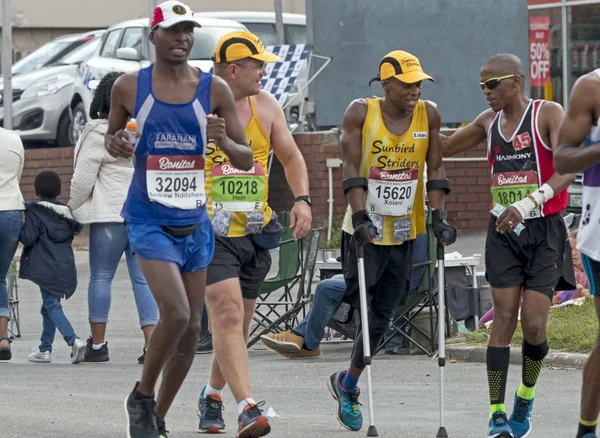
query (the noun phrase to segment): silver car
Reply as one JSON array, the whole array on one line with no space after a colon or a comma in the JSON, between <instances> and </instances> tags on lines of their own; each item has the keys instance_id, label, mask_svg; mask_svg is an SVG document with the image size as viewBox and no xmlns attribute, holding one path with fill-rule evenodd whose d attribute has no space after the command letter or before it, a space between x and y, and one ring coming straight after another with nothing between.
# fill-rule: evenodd
<instances>
[{"instance_id":1,"label":"silver car","mask_svg":"<svg viewBox=\"0 0 600 438\"><path fill-rule=\"evenodd\" d=\"M71 119L69 111L69 105L78 65L92 56L99 44L101 39L99 34L51 65L12 77L13 101L13 128L28 146L33 142L48 142L60 146L67 146L76 144L71 134ZM0 106L0 120L4 121L4 108ZM0 85L0 92L4 92L3 81ZM3 93L0 96L1 105Z\"/></svg>"}]
</instances>

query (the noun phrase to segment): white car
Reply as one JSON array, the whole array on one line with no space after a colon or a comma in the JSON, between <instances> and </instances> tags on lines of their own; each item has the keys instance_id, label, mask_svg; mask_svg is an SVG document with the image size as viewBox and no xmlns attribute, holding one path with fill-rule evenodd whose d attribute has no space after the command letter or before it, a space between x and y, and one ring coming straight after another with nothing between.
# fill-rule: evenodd
<instances>
[{"instance_id":1,"label":"white car","mask_svg":"<svg viewBox=\"0 0 600 438\"><path fill-rule=\"evenodd\" d=\"M49 142L59 146L67 146L75 144L70 136L71 130L71 121L69 111L69 104L72 93L72 87L75 81L78 65L82 62L90 58L99 45L100 37L91 39L51 65L20 74L12 78L13 102L13 128L26 144L32 142ZM1 104L3 94L0 94L0 119L4 121L4 108ZM3 92L3 82L0 78L0 93Z\"/></svg>"},{"instance_id":2,"label":"white car","mask_svg":"<svg viewBox=\"0 0 600 438\"><path fill-rule=\"evenodd\" d=\"M93 96L94 85L107 73L116 71L128 73L133 72L150 65L150 58L151 44L148 39L149 29L149 19L136 19L117 24L107 29L99 48L93 57L79 67L69 106L72 114L72 138L79 138L88 119L89 110ZM235 21L205 18L199 18L202 27L194 29L195 41L189 57L189 64L208 72L214 67L211 59L218 41L223 35L233 31L247 30L243 25Z\"/></svg>"}]
</instances>

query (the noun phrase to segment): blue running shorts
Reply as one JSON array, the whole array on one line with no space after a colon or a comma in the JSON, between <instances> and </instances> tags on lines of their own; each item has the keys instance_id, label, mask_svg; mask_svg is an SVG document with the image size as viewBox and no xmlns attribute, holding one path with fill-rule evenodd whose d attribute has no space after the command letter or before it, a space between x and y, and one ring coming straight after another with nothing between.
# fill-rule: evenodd
<instances>
[{"instance_id":1,"label":"blue running shorts","mask_svg":"<svg viewBox=\"0 0 600 438\"><path fill-rule=\"evenodd\" d=\"M184 237L175 237L163 230L160 224L136 223L127 222L126 227L129 240L135 254L145 260L157 260L176 264L182 272L195 272L205 270L212 259L214 250L214 234L210 220L206 217L191 235Z\"/></svg>"}]
</instances>

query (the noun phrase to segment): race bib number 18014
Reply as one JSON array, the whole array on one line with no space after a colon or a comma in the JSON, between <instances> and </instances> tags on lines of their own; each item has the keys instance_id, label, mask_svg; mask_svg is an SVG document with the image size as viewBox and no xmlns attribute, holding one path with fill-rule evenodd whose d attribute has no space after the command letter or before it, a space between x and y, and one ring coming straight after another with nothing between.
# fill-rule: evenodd
<instances>
[{"instance_id":1,"label":"race bib number 18014","mask_svg":"<svg viewBox=\"0 0 600 438\"><path fill-rule=\"evenodd\" d=\"M493 202L504 207L509 207L510 205L523 199L529 194L533 192L539 188L537 172L533 171L522 171L518 172L506 172L494 174L492 178L492 185L491 190ZM532 210L529 217L522 219L528 219L535 218L540 216L540 208Z\"/></svg>"},{"instance_id":2,"label":"race bib number 18014","mask_svg":"<svg viewBox=\"0 0 600 438\"><path fill-rule=\"evenodd\" d=\"M368 183L367 210L370 213L374 213L389 216L403 216L411 213L417 190L419 172L417 168L408 169L388 170L372 167L369 174Z\"/></svg>"},{"instance_id":3,"label":"race bib number 18014","mask_svg":"<svg viewBox=\"0 0 600 438\"><path fill-rule=\"evenodd\" d=\"M183 209L193 209L198 208L205 204L206 200L204 174L204 157L199 155L177 156L170 156L150 155L147 159L147 169L146 174L148 198L153 202L157 202L168 207Z\"/></svg>"}]
</instances>

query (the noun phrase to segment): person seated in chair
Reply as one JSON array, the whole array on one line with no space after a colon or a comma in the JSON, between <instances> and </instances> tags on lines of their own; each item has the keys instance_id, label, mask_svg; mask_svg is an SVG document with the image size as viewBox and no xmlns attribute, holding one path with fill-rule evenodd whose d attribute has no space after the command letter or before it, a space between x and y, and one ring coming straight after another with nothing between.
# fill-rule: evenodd
<instances>
[{"instance_id":1,"label":"person seated in chair","mask_svg":"<svg viewBox=\"0 0 600 438\"><path fill-rule=\"evenodd\" d=\"M273 334L262 335L261 340L266 346L288 358L318 358L321 354L320 343L323 338L326 325L341 306L346 287L343 273L319 282L316 287L314 298L310 311L295 329ZM428 243L427 234L419 234L415 241L413 263L418 264L428 260ZM409 295L417 293L421 283L425 268L423 267L412 272ZM400 341L392 340L389 345L389 349L402 345L403 337L398 337Z\"/></svg>"}]
</instances>

